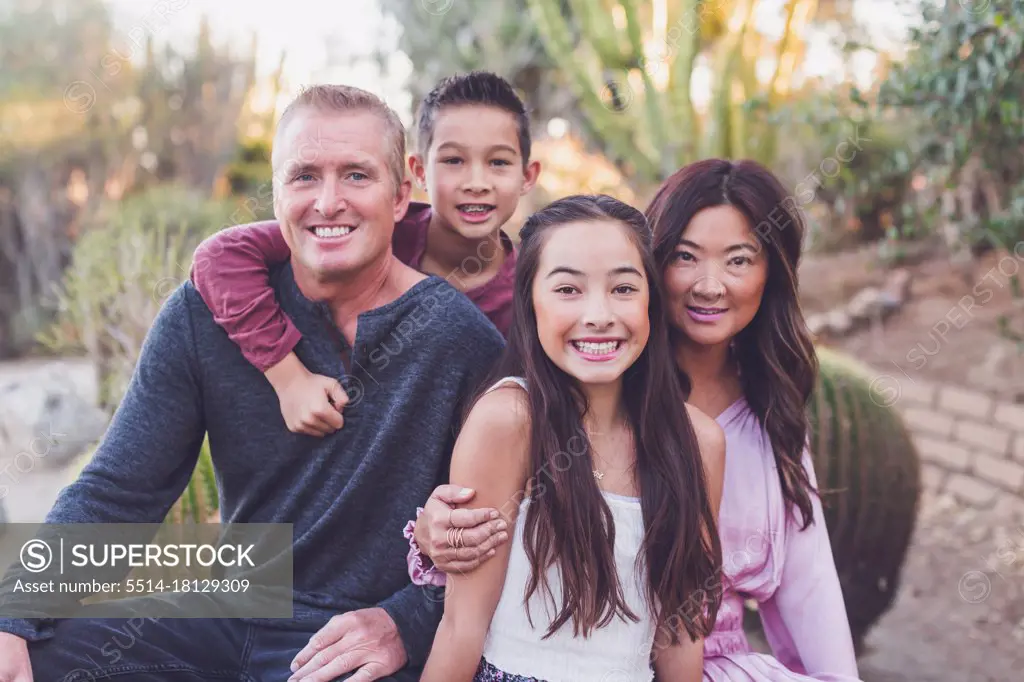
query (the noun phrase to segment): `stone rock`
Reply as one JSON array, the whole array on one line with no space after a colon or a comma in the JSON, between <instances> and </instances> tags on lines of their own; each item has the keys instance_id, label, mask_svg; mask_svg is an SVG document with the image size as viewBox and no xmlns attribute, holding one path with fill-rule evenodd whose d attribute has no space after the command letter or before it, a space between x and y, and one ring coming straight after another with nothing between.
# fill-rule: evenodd
<instances>
[{"instance_id":1,"label":"stone rock","mask_svg":"<svg viewBox=\"0 0 1024 682\"><path fill-rule=\"evenodd\" d=\"M912 277L910 271L904 268L900 268L893 271L888 275L885 283L882 289L889 298L896 300L900 306L909 299Z\"/></svg>"},{"instance_id":2,"label":"stone rock","mask_svg":"<svg viewBox=\"0 0 1024 682\"><path fill-rule=\"evenodd\" d=\"M807 316L807 326L812 336L844 336L868 323L884 319L900 309L909 298L911 274L908 270L900 268L894 271L888 276L883 287L866 287L853 296L847 304L828 312Z\"/></svg>"},{"instance_id":3,"label":"stone rock","mask_svg":"<svg viewBox=\"0 0 1024 682\"><path fill-rule=\"evenodd\" d=\"M22 469L29 467L25 457L29 457L32 462L55 468L64 466L99 441L106 429L109 419L105 412L81 396L65 377L51 371L26 380L22 379L0 386L0 458L16 458L15 465Z\"/></svg>"},{"instance_id":4,"label":"stone rock","mask_svg":"<svg viewBox=\"0 0 1024 682\"><path fill-rule=\"evenodd\" d=\"M840 336L844 335L852 329L853 325L853 321L849 315L843 310L833 310L828 313L826 317L826 323L829 330L833 333Z\"/></svg>"},{"instance_id":5,"label":"stone rock","mask_svg":"<svg viewBox=\"0 0 1024 682\"><path fill-rule=\"evenodd\" d=\"M828 325L827 316L822 314L814 314L806 317L806 324L811 335L816 337L828 333Z\"/></svg>"},{"instance_id":6,"label":"stone rock","mask_svg":"<svg viewBox=\"0 0 1024 682\"><path fill-rule=\"evenodd\" d=\"M866 321L875 319L881 315L883 308L882 297L882 293L879 289L872 287L868 287L858 292L849 302L846 307L847 314L855 321Z\"/></svg>"}]
</instances>

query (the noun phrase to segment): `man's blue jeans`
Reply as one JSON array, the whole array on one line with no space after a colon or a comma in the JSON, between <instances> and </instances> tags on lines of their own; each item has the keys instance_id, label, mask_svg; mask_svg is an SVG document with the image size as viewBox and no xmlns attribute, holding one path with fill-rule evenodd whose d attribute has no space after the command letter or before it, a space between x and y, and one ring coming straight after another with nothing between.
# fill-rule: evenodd
<instances>
[{"instance_id":1,"label":"man's blue jeans","mask_svg":"<svg viewBox=\"0 0 1024 682\"><path fill-rule=\"evenodd\" d=\"M94 680L116 680L120 682L214 682L220 680L238 682L285 682L291 674L290 665L294 657L306 644L315 631L289 631L254 625L233 619L80 619L59 620L54 638L28 645L35 682L90 682ZM395 682L416 682L421 671L407 668L384 680ZM337 680L348 679L348 673Z\"/></svg>"}]
</instances>

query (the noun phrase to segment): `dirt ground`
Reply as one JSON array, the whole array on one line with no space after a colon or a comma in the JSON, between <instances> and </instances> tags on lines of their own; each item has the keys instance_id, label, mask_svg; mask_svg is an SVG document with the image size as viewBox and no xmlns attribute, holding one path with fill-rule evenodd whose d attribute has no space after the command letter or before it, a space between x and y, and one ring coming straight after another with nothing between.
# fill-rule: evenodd
<instances>
[{"instance_id":1,"label":"dirt ground","mask_svg":"<svg viewBox=\"0 0 1024 682\"><path fill-rule=\"evenodd\" d=\"M1019 520L994 512L977 512L959 506L948 497L926 497L893 609L883 617L867 637L868 650L859 661L862 679L866 682L1009 682L1024 679L1024 529Z\"/></svg>"},{"instance_id":2,"label":"dirt ground","mask_svg":"<svg viewBox=\"0 0 1024 682\"><path fill-rule=\"evenodd\" d=\"M864 682L1005 682L1024 680L1024 524L1008 512L995 510L983 512L961 507L949 497L925 496L896 603L867 636L868 650L859 662ZM957 272L949 263L935 258L909 266L913 276L911 299L902 310L884 322L830 343L880 371L903 380L946 382L992 392L1004 400L1024 402L1024 349L997 333L998 316L1007 314L1018 331L1024 326L1024 310L1011 296L1008 276L1024 268L1012 255L1009 260L992 255L982 259L967 275ZM805 308L809 313L825 311L844 301L864 286L881 284L885 276L870 251L809 259L800 274Z\"/></svg>"},{"instance_id":3,"label":"dirt ground","mask_svg":"<svg viewBox=\"0 0 1024 682\"><path fill-rule=\"evenodd\" d=\"M937 256L905 267L913 274L909 302L899 311L883 322L863 329L847 338L823 341L851 353L861 361L902 381L926 380L973 387L1012 402L1024 402L1024 341L1017 342L998 333L999 317L1007 317L1011 331L1024 339L1024 298L1014 300L1009 277L1017 272L1024 283L1024 260L1011 252L1008 256L988 253L967 269L957 268ZM881 285L889 271L878 265L874 252L867 250L833 256L809 257L801 267L802 303L807 314L827 311L848 300L863 287Z\"/></svg>"}]
</instances>

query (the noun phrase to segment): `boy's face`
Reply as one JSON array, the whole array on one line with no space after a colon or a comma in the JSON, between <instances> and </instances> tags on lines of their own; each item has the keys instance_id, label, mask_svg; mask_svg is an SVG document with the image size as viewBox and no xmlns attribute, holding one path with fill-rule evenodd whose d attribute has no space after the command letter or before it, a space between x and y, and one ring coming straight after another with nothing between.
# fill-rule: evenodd
<instances>
[{"instance_id":1,"label":"boy's face","mask_svg":"<svg viewBox=\"0 0 1024 682\"><path fill-rule=\"evenodd\" d=\"M410 167L419 184L426 188L434 211L438 214L444 226L469 239L478 240L492 235L508 221L516 210L520 197L532 189L539 171L539 163L533 162L524 167L519 142L515 116L501 109L485 105L462 105L444 108L438 113L432 141L425 160L414 154L410 159Z\"/></svg>"}]
</instances>

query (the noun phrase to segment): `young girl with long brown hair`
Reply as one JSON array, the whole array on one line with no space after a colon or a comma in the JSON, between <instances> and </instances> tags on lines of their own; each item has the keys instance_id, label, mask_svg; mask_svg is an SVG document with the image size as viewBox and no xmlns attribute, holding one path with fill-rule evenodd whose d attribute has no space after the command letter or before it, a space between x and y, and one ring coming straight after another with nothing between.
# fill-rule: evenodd
<instances>
[{"instance_id":1,"label":"young girl with long brown hair","mask_svg":"<svg viewBox=\"0 0 1024 682\"><path fill-rule=\"evenodd\" d=\"M573 196L555 202L530 217L521 231L513 291L512 321L504 359L471 401L452 456L451 478L477 490L473 505L498 509L513 538L496 549L493 560L470 573L448 575L443 617L421 679L425 682L649 682L654 678L696 682L702 676L703 638L710 635L720 601L721 550L715 525L724 474L724 435L711 418L685 404L681 377L674 362L648 222L642 212L608 196ZM300 671L304 677L327 662L314 659ZM466 539L453 529L448 538L457 546Z\"/></svg>"},{"instance_id":2,"label":"young girl with long brown hair","mask_svg":"<svg viewBox=\"0 0 1024 682\"><path fill-rule=\"evenodd\" d=\"M512 324L505 356L468 416L455 447L450 477L477 490L476 505L498 508L514 533L492 560L474 572L448 576L445 610L422 680L426 682L542 680L546 682L647 681L654 677L682 682L701 679L703 639L711 630L720 595L705 588L717 581L720 557L715 525L725 457L721 430L710 418L686 406L673 359L650 246L651 234L642 213L612 198L576 196L557 201L530 217L524 227L516 271Z\"/></svg>"}]
</instances>

